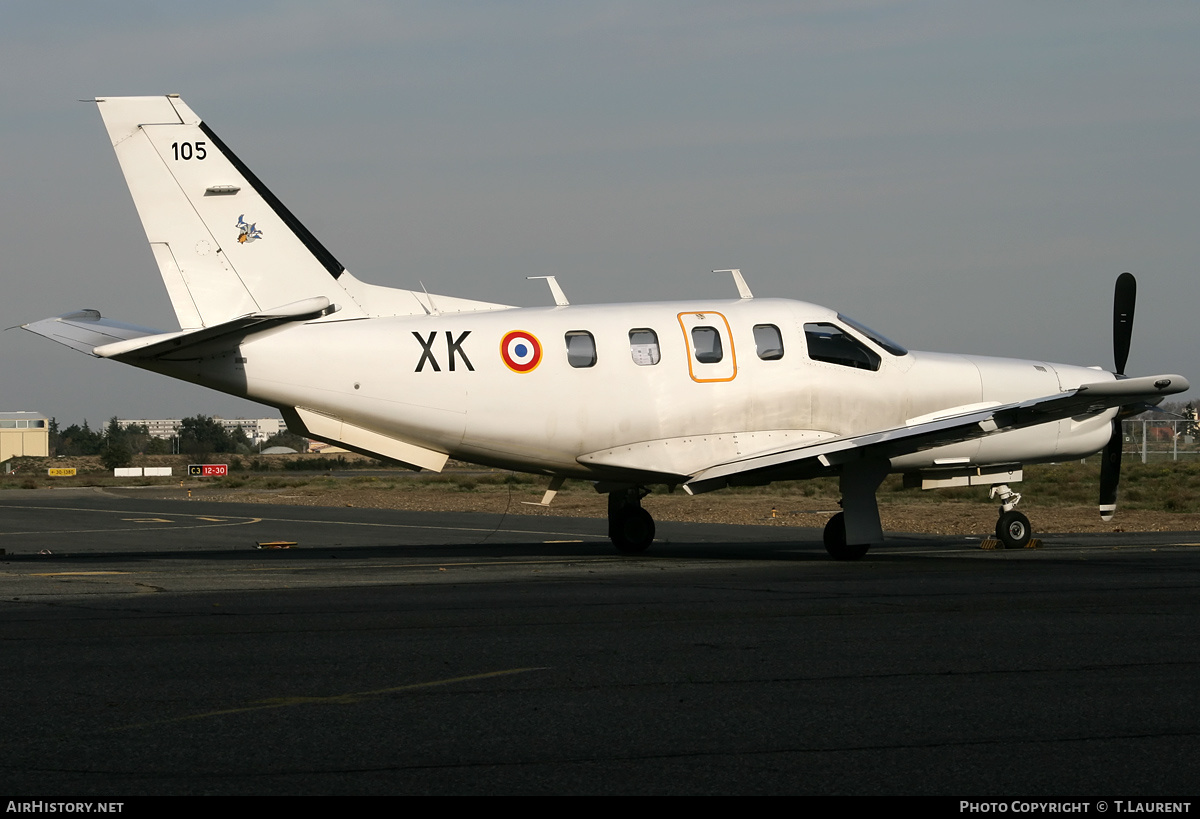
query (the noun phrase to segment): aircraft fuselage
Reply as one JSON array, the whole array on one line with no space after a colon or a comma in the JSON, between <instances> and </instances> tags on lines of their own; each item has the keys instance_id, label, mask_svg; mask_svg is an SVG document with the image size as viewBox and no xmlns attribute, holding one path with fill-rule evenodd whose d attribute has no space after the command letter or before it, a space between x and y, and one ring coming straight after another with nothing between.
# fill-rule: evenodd
<instances>
[{"instance_id":1,"label":"aircraft fuselage","mask_svg":"<svg viewBox=\"0 0 1200 819\"><path fill-rule=\"evenodd\" d=\"M238 353L160 368L222 390L281 407L301 407L456 458L578 478L669 482L721 459L896 426L932 414L990 403L1001 404L1058 393L1113 376L1097 369L1030 361L909 351L899 356L825 307L777 298L508 309L423 316L341 320L336 315L244 341ZM1079 458L1104 447L1115 410L920 451L892 460L892 470Z\"/></svg>"}]
</instances>

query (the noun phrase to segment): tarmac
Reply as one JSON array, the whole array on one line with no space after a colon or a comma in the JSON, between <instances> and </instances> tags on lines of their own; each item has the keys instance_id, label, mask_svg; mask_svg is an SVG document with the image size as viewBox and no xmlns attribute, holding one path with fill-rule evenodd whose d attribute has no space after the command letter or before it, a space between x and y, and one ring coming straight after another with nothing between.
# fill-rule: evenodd
<instances>
[{"instance_id":1,"label":"tarmac","mask_svg":"<svg viewBox=\"0 0 1200 819\"><path fill-rule=\"evenodd\" d=\"M6 698L0 791L9 795L118 797L145 794L909 794L1009 798L1045 796L1181 798L1195 793L1200 760L1200 532L1046 535L1041 549L988 551L966 538L891 534L862 561L842 564L826 558L819 529L660 523L652 550L633 558L614 553L600 520L152 500L118 490L12 490L0 494L0 678Z\"/></svg>"}]
</instances>

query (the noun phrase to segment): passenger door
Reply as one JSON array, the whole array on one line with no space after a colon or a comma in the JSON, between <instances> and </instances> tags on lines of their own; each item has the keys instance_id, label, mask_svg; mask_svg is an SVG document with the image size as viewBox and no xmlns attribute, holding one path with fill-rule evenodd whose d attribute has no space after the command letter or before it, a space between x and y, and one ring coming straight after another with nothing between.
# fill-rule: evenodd
<instances>
[{"instance_id":1,"label":"passenger door","mask_svg":"<svg viewBox=\"0 0 1200 819\"><path fill-rule=\"evenodd\" d=\"M689 372L692 379L698 382L717 382L730 381L737 375L736 356L730 327L725 317L719 312L678 313L678 318L689 354L688 359Z\"/></svg>"}]
</instances>

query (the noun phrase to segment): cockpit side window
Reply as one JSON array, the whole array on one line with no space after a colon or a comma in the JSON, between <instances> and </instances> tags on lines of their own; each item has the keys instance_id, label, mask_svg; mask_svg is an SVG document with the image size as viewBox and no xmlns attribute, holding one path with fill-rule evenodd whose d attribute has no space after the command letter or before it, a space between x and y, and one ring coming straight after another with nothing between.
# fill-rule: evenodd
<instances>
[{"instance_id":1,"label":"cockpit side window","mask_svg":"<svg viewBox=\"0 0 1200 819\"><path fill-rule=\"evenodd\" d=\"M810 359L848 367L877 371L881 363L880 356L863 343L832 323L805 323L804 328Z\"/></svg>"}]
</instances>

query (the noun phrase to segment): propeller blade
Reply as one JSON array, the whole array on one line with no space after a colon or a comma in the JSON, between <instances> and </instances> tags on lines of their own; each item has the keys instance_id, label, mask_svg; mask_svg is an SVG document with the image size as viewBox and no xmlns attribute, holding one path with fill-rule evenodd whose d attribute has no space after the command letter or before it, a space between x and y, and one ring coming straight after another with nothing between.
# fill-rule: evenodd
<instances>
[{"instance_id":1,"label":"propeller blade","mask_svg":"<svg viewBox=\"0 0 1200 819\"><path fill-rule=\"evenodd\" d=\"M1103 453L1101 465L1099 509L1102 520L1110 521L1115 513L1120 474L1123 440L1121 420L1142 411L1139 404L1121 407L1112 423L1112 432ZM1136 297L1136 278L1126 271L1117 277L1114 294L1113 337L1115 373L1119 378L1124 375L1130 348Z\"/></svg>"},{"instance_id":2,"label":"propeller blade","mask_svg":"<svg viewBox=\"0 0 1200 819\"><path fill-rule=\"evenodd\" d=\"M1115 513L1118 487L1119 483L1123 443L1122 427L1119 419L1115 419L1112 423L1112 435L1103 452L1101 464L1099 509L1102 520L1110 521Z\"/></svg>"},{"instance_id":3,"label":"propeller blade","mask_svg":"<svg viewBox=\"0 0 1200 819\"><path fill-rule=\"evenodd\" d=\"M1117 278L1114 296L1113 340L1115 367L1115 374L1124 375L1129 352L1136 298L1136 278L1126 271Z\"/></svg>"}]
</instances>

